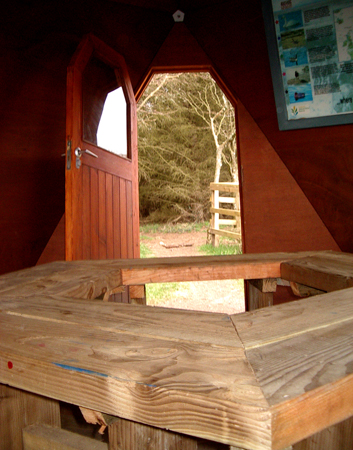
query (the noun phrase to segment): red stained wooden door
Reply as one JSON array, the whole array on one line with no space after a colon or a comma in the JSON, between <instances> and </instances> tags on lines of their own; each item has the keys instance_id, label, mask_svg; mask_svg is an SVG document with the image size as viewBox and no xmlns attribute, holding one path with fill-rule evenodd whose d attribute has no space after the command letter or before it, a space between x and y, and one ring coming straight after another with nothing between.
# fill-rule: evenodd
<instances>
[{"instance_id":1,"label":"red stained wooden door","mask_svg":"<svg viewBox=\"0 0 353 450\"><path fill-rule=\"evenodd\" d=\"M95 259L119 259L139 257L138 177L136 105L133 91L124 59L112 49L95 37L90 35L83 41L73 57L68 69L67 92L67 144L66 167L66 239L66 260ZM103 108L107 101L108 94L119 91L125 102L125 118L117 110L113 114L113 122L109 129L116 135L121 135L117 143L110 145L98 138L100 123L103 117ZM120 122L125 122L123 131L119 130Z\"/></svg>"}]
</instances>

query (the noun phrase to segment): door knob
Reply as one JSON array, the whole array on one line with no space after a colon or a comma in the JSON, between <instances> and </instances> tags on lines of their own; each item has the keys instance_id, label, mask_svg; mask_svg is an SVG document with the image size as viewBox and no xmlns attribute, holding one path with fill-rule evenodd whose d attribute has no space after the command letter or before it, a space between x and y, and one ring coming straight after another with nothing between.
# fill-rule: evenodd
<instances>
[{"instance_id":1,"label":"door knob","mask_svg":"<svg viewBox=\"0 0 353 450\"><path fill-rule=\"evenodd\" d=\"M75 150L75 155L80 158L81 158L81 157L83 153L87 153L87 154L92 156L96 158L98 158L98 155L97 155L91 151L87 149L83 150L81 150L78 146Z\"/></svg>"}]
</instances>

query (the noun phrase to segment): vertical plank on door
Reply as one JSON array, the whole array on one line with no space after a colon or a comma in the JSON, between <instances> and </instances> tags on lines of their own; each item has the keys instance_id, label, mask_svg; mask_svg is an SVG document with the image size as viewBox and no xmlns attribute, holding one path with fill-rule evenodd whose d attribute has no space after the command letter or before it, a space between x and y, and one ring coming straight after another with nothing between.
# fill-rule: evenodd
<instances>
[{"instance_id":1,"label":"vertical plank on door","mask_svg":"<svg viewBox=\"0 0 353 450\"><path fill-rule=\"evenodd\" d=\"M83 195L82 191L83 189L83 181L82 172L79 171L76 175L75 187L71 192L72 200L72 210L71 212L74 217L77 216L81 217L83 213L83 201L82 203ZM83 250L82 246L77 246L76 243L82 241L83 226L82 222L73 227L71 231L72 245L72 250L73 259L77 260L82 259L83 255Z\"/></svg>"},{"instance_id":2,"label":"vertical plank on door","mask_svg":"<svg viewBox=\"0 0 353 450\"><path fill-rule=\"evenodd\" d=\"M83 200L82 223L84 224L82 232L82 243L83 259L91 259L91 239L90 234L91 214L90 195L84 195ZM85 165L82 166L83 190L86 194L90 192L90 168Z\"/></svg>"},{"instance_id":3,"label":"vertical plank on door","mask_svg":"<svg viewBox=\"0 0 353 450\"><path fill-rule=\"evenodd\" d=\"M120 223L121 231L120 235L121 245L121 258L124 259L128 258L128 252L127 229L127 209L126 186L126 181L122 178L120 178Z\"/></svg>"},{"instance_id":4,"label":"vertical plank on door","mask_svg":"<svg viewBox=\"0 0 353 450\"><path fill-rule=\"evenodd\" d=\"M0 450L23 450L22 437L22 429L27 426L36 423L46 424L53 426L60 427L60 409L58 401L43 397L14 388L0 384Z\"/></svg>"},{"instance_id":5,"label":"vertical plank on door","mask_svg":"<svg viewBox=\"0 0 353 450\"><path fill-rule=\"evenodd\" d=\"M129 180L126 183L126 197L127 225L126 227L127 231L127 242L131 242L132 244L133 245L129 245L127 250L128 258L133 258L134 256L134 247L133 224L133 210L132 205L133 207L132 198L132 184Z\"/></svg>"},{"instance_id":6,"label":"vertical plank on door","mask_svg":"<svg viewBox=\"0 0 353 450\"><path fill-rule=\"evenodd\" d=\"M90 177L91 181L90 186L91 208L91 231L90 229L91 235L91 259L99 259L99 229L98 216L99 212L98 205L99 194L98 187L98 173L97 169L91 168L90 171Z\"/></svg>"},{"instance_id":7,"label":"vertical plank on door","mask_svg":"<svg viewBox=\"0 0 353 450\"><path fill-rule=\"evenodd\" d=\"M118 259L121 258L121 250L120 227L120 181L118 177L114 176L113 179L113 216L114 230L113 228L114 236L113 249L114 255L114 259Z\"/></svg>"},{"instance_id":8,"label":"vertical plank on door","mask_svg":"<svg viewBox=\"0 0 353 450\"><path fill-rule=\"evenodd\" d=\"M106 226L106 175L104 171L98 169L98 240L98 255L99 259L107 259L107 240L106 233L107 235Z\"/></svg>"},{"instance_id":9,"label":"vertical plank on door","mask_svg":"<svg viewBox=\"0 0 353 450\"><path fill-rule=\"evenodd\" d=\"M114 238L113 213L113 179L112 174L106 173L106 228L107 232L106 236L107 248L107 259L114 259L114 248L113 244Z\"/></svg>"}]
</instances>

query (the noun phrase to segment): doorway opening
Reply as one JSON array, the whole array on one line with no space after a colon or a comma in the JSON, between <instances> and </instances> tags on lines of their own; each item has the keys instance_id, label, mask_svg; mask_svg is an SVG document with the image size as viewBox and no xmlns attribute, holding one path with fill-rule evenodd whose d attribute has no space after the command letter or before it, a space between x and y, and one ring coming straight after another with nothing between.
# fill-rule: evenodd
<instances>
[{"instance_id":1,"label":"doorway opening","mask_svg":"<svg viewBox=\"0 0 353 450\"><path fill-rule=\"evenodd\" d=\"M140 216L140 239L141 257L162 257L231 254L241 253L240 206L236 127L234 105L208 71L204 72L155 73L137 103L139 164ZM243 280L212 281L172 283L146 286L147 294L147 304L233 314L245 310ZM212 183L218 186L217 208L210 202ZM225 183L232 185L233 189L223 191ZM217 219L217 231L214 222L215 215Z\"/></svg>"}]
</instances>

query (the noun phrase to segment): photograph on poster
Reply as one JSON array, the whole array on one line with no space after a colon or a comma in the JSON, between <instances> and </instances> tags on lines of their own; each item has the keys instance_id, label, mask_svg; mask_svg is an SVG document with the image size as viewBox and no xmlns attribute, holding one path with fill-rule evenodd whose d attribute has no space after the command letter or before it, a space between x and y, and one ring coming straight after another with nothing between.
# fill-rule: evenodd
<instances>
[{"instance_id":1,"label":"photograph on poster","mask_svg":"<svg viewBox=\"0 0 353 450\"><path fill-rule=\"evenodd\" d=\"M280 129L300 128L311 126L320 126L343 123L353 123L353 0L308 1L304 0L263 0L265 24L267 17L271 19L273 25L266 28L273 81ZM301 103L300 107L292 106Z\"/></svg>"}]
</instances>

